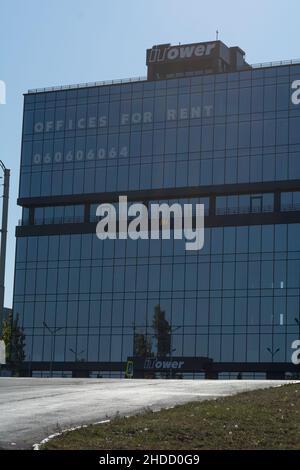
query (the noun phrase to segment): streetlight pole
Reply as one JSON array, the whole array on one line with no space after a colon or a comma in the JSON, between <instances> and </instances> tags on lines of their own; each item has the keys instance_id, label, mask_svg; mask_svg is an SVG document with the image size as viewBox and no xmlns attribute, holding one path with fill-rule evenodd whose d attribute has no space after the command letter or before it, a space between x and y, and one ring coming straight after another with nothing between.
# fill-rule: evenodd
<instances>
[{"instance_id":1,"label":"streetlight pole","mask_svg":"<svg viewBox=\"0 0 300 470\"><path fill-rule=\"evenodd\" d=\"M0 336L2 336L2 331L4 316L4 301L5 279L5 271L6 253L7 231L8 213L9 191L10 170L5 167L4 163L0 159L0 166L4 174L3 194L2 211L1 235L0 258Z\"/></svg>"},{"instance_id":2,"label":"streetlight pole","mask_svg":"<svg viewBox=\"0 0 300 470\"><path fill-rule=\"evenodd\" d=\"M69 351L73 353L75 357L75 362L78 362L78 358L81 354L85 352L85 351L84 349L80 351L78 355L77 354L72 348L69 348Z\"/></svg>"},{"instance_id":3,"label":"streetlight pole","mask_svg":"<svg viewBox=\"0 0 300 470\"><path fill-rule=\"evenodd\" d=\"M53 329L48 326L44 320L43 324L46 329L50 332L51 336L51 352L50 371L50 377L52 377L53 363L54 359L54 355L55 337L57 332L63 329L63 327L58 327Z\"/></svg>"},{"instance_id":4,"label":"streetlight pole","mask_svg":"<svg viewBox=\"0 0 300 470\"><path fill-rule=\"evenodd\" d=\"M172 362L173 356L173 352L177 351L176 350L176 348L173 348L173 336L172 336L174 332L181 328L181 326L176 326L178 327L171 327L170 330L170 372L169 372L171 380L173 376Z\"/></svg>"},{"instance_id":5,"label":"streetlight pole","mask_svg":"<svg viewBox=\"0 0 300 470\"><path fill-rule=\"evenodd\" d=\"M178 327L171 327L170 332L171 339L170 342L170 348L171 353L170 355L172 359L172 354L176 349L177 348L173 349L172 350L173 346L173 333L181 328L181 326L176 326Z\"/></svg>"},{"instance_id":6,"label":"streetlight pole","mask_svg":"<svg viewBox=\"0 0 300 470\"><path fill-rule=\"evenodd\" d=\"M300 323L299 319L295 317L294 319L296 323L298 326L298 338L300 341Z\"/></svg>"},{"instance_id":7,"label":"streetlight pole","mask_svg":"<svg viewBox=\"0 0 300 470\"><path fill-rule=\"evenodd\" d=\"M272 363L274 359L274 357L280 350L280 348L277 348L274 352L274 350L268 347L267 349L270 354L271 354L272 358Z\"/></svg>"}]
</instances>

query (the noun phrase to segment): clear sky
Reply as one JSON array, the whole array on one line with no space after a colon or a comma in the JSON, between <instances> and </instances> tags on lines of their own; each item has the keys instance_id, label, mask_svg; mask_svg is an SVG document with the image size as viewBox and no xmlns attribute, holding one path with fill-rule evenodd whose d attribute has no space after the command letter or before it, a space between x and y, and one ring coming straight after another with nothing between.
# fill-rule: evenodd
<instances>
[{"instance_id":1,"label":"clear sky","mask_svg":"<svg viewBox=\"0 0 300 470\"><path fill-rule=\"evenodd\" d=\"M237 45L246 51L246 60L251 63L300 58L300 41L299 30L300 0L254 0L248 1L232 0L16 0L0 0L0 79L7 83L7 104L0 106L0 157L11 170L11 182L6 284L6 305L11 306L12 299L15 241L14 236L15 228L21 211L16 205L18 190L23 95L28 89L58 85L142 76L146 74L145 51L154 44L165 43L175 44L215 40L215 29L220 31L219 38L229 46Z\"/></svg>"}]
</instances>

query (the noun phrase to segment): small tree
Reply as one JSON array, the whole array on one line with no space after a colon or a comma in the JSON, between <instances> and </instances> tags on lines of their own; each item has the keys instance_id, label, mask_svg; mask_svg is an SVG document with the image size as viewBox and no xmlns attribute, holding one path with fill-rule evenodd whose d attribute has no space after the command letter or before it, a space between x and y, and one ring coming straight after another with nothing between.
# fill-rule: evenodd
<instances>
[{"instance_id":1,"label":"small tree","mask_svg":"<svg viewBox=\"0 0 300 470\"><path fill-rule=\"evenodd\" d=\"M134 355L137 356L149 357L152 356L152 343L150 338L143 334L135 334L134 337Z\"/></svg>"},{"instance_id":2,"label":"small tree","mask_svg":"<svg viewBox=\"0 0 300 470\"><path fill-rule=\"evenodd\" d=\"M9 313L7 317L3 322L2 333L2 339L4 340L6 348L6 362L13 364L17 369L19 364L23 362L25 358L25 336L23 328L19 326L19 313L14 318L12 313Z\"/></svg>"},{"instance_id":3,"label":"small tree","mask_svg":"<svg viewBox=\"0 0 300 470\"><path fill-rule=\"evenodd\" d=\"M169 323L165 317L165 311L161 311L160 305L156 305L154 310L153 323L154 334L156 338L157 342L157 356L166 356L170 354L171 350L171 327Z\"/></svg>"}]
</instances>

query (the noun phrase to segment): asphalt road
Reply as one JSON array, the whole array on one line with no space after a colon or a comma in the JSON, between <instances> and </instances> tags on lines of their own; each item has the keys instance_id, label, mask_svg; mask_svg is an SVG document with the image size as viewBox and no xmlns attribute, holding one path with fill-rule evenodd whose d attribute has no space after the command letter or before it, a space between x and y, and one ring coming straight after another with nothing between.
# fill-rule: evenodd
<instances>
[{"instance_id":1,"label":"asphalt road","mask_svg":"<svg viewBox=\"0 0 300 470\"><path fill-rule=\"evenodd\" d=\"M279 385L288 382L284 381L200 380L128 380L106 379L66 379L0 378L0 449L22 449L31 448L33 444L38 443L47 436L60 430L82 424L93 423L118 414L127 415L147 408L156 409L167 407L193 400L203 400L237 393L243 391L256 389Z\"/></svg>"}]
</instances>

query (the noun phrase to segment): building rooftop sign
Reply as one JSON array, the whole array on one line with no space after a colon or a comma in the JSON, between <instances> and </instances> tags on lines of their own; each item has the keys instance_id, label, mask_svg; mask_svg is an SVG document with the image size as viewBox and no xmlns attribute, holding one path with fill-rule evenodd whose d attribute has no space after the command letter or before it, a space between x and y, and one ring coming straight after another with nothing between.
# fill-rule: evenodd
<instances>
[{"instance_id":1,"label":"building rooftop sign","mask_svg":"<svg viewBox=\"0 0 300 470\"><path fill-rule=\"evenodd\" d=\"M212 52L216 47L216 41L211 43L203 43L174 46L169 45L171 44L163 45L153 46L153 48L148 50L147 57L147 64L152 63L164 61L171 61L187 59L196 59L200 57L206 56L210 56Z\"/></svg>"},{"instance_id":2,"label":"building rooftop sign","mask_svg":"<svg viewBox=\"0 0 300 470\"><path fill-rule=\"evenodd\" d=\"M152 48L147 50L146 61L148 68L148 80L154 80L178 76L189 75L201 72L205 74L209 73L226 72L240 70L250 67L244 60L244 51L238 47L232 47L228 48L222 41L215 41L178 45L165 44L155 45Z\"/></svg>"}]
</instances>

